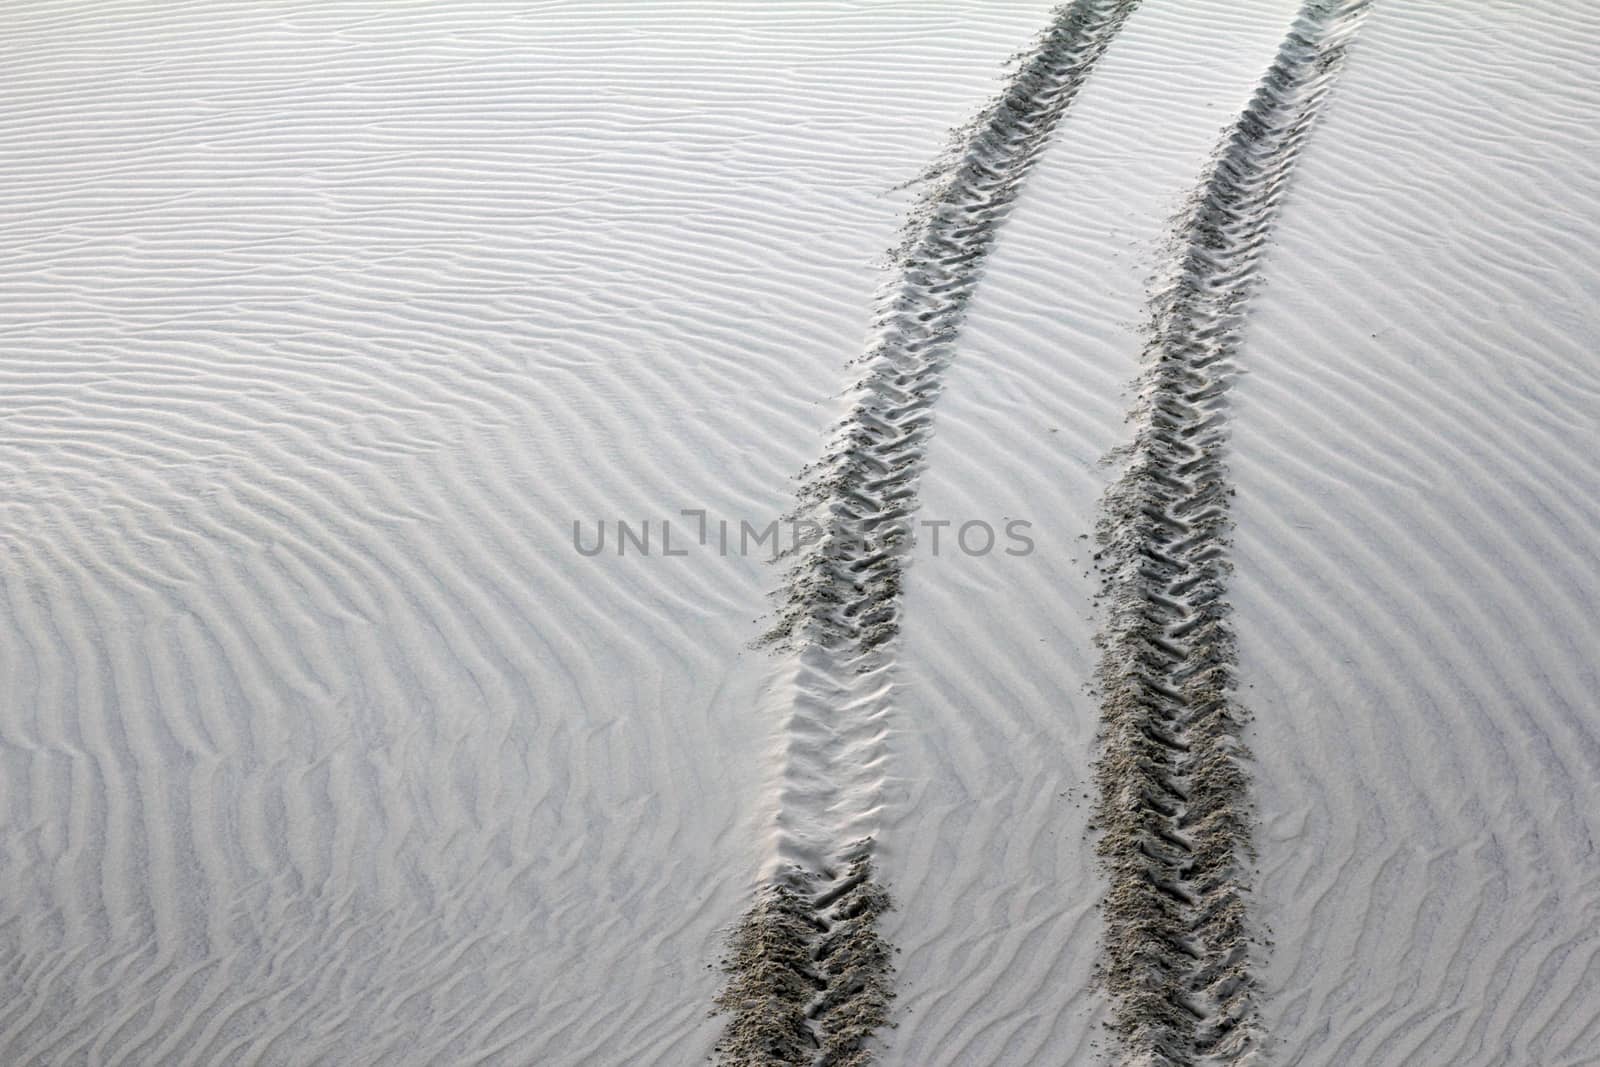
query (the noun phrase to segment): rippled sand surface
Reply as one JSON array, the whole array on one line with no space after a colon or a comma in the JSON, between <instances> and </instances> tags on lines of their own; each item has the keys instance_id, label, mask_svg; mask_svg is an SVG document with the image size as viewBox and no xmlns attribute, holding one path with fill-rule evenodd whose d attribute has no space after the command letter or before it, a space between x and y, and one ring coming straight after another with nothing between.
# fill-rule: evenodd
<instances>
[{"instance_id":1,"label":"rippled sand surface","mask_svg":"<svg viewBox=\"0 0 1600 1067\"><path fill-rule=\"evenodd\" d=\"M16 2L0 17L0 1063L23 1065L693 1064L726 1063L1567 1065L1593 1063L1600 1032L1600 548L1600 125L1600 11L1554 0L914 0L70 3ZM834 1025L823 1017L865 989L858 961L802 934L791 1048L766 1057L726 1044L729 937L774 884L799 888L796 914L872 925L889 1027ZM831 521L950 521L942 543L823 553L797 588L764 546L738 551L739 523L761 527L800 505ZM1242 828L1211 852L1196 745L1224 708ZM1130 874L1157 879L1182 951L1145 953L1106 903ZM1031 551L968 553L954 534L966 522L1026 522ZM1116 526L1130 468L1195 495L1143 499L1162 522ZM1295 83L1283 59L1348 32L1349 54ZM1147 692L1134 734L1116 734L1117 664ZM1024 52L1053 32L1069 64L1034 82ZM1176 418L1213 467L1148 443ZM1247 944L1220 935L1212 905L1237 900ZM1159 370L1198 344L1204 385ZM1194 619L1225 620L1217 642L1186 645ZM1173 303L1175 276L1222 304ZM1151 740L1139 776L1106 773ZM618 520L652 538L619 554ZM757 644L790 614L785 649Z\"/></svg>"}]
</instances>

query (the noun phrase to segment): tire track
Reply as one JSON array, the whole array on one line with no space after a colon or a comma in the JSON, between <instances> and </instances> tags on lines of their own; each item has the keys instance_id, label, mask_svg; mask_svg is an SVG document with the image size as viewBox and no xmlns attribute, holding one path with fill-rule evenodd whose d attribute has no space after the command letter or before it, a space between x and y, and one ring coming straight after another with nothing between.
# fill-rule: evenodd
<instances>
[{"instance_id":1,"label":"tire track","mask_svg":"<svg viewBox=\"0 0 1600 1067\"><path fill-rule=\"evenodd\" d=\"M876 919L890 904L872 866L874 825L881 787L883 725L892 697L890 644L899 627L900 596L934 403L981 269L1025 177L1101 54L1139 0L1075 0L1056 9L1047 28L1019 63L1005 90L960 132L945 160L924 176L924 191L895 252L893 279L880 291L861 371L846 414L821 461L804 471L794 520L816 534L791 560L776 623L765 639L792 657L781 687L787 747L779 786L777 856L754 905L734 932L725 966L729 979L716 1004L730 1016L716 1053L723 1064L864 1065L872 1056L863 1041L887 1019L892 950L877 931Z\"/></svg>"},{"instance_id":2,"label":"tire track","mask_svg":"<svg viewBox=\"0 0 1600 1067\"><path fill-rule=\"evenodd\" d=\"M1235 657L1226 594L1230 483L1223 459L1228 434L1227 397L1246 310L1266 241L1292 172L1370 0L1308 0L1252 99L1221 147L1175 235L1175 262L1167 282L1152 300L1152 323L1124 471L1107 493L1100 530L1102 593L1108 604L1101 669L1103 742L1099 765L1101 854L1110 884L1104 906L1103 975L1113 1002L1110 1023L1122 1041L1122 1064L1178 1065L1245 1062L1261 1044L1247 911L1250 816L1241 732L1246 716L1233 697Z\"/></svg>"}]
</instances>

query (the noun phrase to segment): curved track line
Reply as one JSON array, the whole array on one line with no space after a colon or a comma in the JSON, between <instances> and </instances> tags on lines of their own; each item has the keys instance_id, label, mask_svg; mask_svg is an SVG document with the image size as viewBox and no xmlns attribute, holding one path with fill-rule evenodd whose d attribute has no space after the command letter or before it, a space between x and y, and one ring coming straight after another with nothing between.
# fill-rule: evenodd
<instances>
[{"instance_id":1,"label":"curved track line","mask_svg":"<svg viewBox=\"0 0 1600 1067\"><path fill-rule=\"evenodd\" d=\"M889 903L872 870L873 833L880 792L883 724L891 699L889 644L899 626L899 597L934 403L967 307L1001 223L1061 116L1138 0L1076 0L1061 6L1002 92L959 136L946 162L933 170L898 251L894 279L880 291L863 366L845 417L822 460L804 473L796 519L812 524L816 539L795 556L770 641L791 653L791 670L779 688L788 718L780 794L776 865L733 937L720 1007L731 1015L717 1053L724 1064L863 1064L872 1056L862 1043L887 1017L891 949L876 932L876 917Z\"/></svg>"},{"instance_id":2,"label":"curved track line","mask_svg":"<svg viewBox=\"0 0 1600 1067\"><path fill-rule=\"evenodd\" d=\"M1370 0L1310 0L1212 165L1176 235L1176 260L1167 285L1157 294L1125 471L1107 493L1100 531L1103 592L1109 603L1101 669L1103 744L1098 773L1103 837L1099 846L1110 884L1104 907L1104 977L1113 1000L1111 1024L1122 1040L1121 1063L1147 1065L1246 1062L1259 1049L1261 1038L1250 961L1247 910L1250 816L1240 734L1245 715L1234 701L1234 646L1225 596L1230 489L1223 458L1227 437L1227 401L1245 310L1266 241L1293 169Z\"/></svg>"}]
</instances>

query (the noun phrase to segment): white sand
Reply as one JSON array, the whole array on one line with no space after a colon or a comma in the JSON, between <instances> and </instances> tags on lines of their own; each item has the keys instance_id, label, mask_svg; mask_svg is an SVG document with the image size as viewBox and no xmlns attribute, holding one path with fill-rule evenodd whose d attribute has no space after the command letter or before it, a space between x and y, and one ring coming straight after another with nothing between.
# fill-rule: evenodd
<instances>
[{"instance_id":1,"label":"white sand","mask_svg":"<svg viewBox=\"0 0 1600 1067\"><path fill-rule=\"evenodd\" d=\"M834 420L909 193L896 193L1000 85L1004 61L1046 23L1049 2L786 0L780 3L10 3L0 15L0 225L0 561L0 1060L8 1064L682 1064L710 1053L722 942L774 855L783 675L754 639L779 575L758 557L580 558L571 521L677 519L680 507L762 524L783 511ZM1262 1008L1273 1064L1571 1065L1600 1062L1599 696L1600 514L1600 259L1600 14L1557 0L1379 0L1299 168L1252 306L1233 393L1234 611L1259 821ZM894 696L874 773L880 874L897 901L883 931L902 950L883 1064L1087 1063L1107 1045L1096 984L1101 878L1088 831L1097 720L1091 532L1137 369L1147 289L1172 218L1283 38L1296 0L1145 0L1071 108L1001 233L944 386L920 492L928 518L1032 521L1032 556L918 555L907 575Z\"/></svg>"},{"instance_id":2,"label":"white sand","mask_svg":"<svg viewBox=\"0 0 1600 1067\"><path fill-rule=\"evenodd\" d=\"M887 189L918 174L1043 19L1043 3L992 13L961 5L731 7L321 4L7 8L5 85L4 450L3 744L3 1058L12 1063L685 1062L709 1047L715 958L766 852L757 809L774 734L755 712L769 664L747 649L777 574L757 559L584 560L570 548L572 520L661 518L692 507L735 519L777 515L826 428L843 358L859 348L879 258L901 221Z\"/></svg>"},{"instance_id":3,"label":"white sand","mask_svg":"<svg viewBox=\"0 0 1600 1067\"><path fill-rule=\"evenodd\" d=\"M1267 1020L1286 1064L1594 1064L1600 1035L1600 676L1600 467L1600 319L1600 163L1599 10L1535 0L1514 5L1377 4L1332 110L1306 155L1257 307L1250 375L1237 387L1235 596L1246 699L1259 715L1252 734L1261 814L1259 910L1273 932Z\"/></svg>"}]
</instances>

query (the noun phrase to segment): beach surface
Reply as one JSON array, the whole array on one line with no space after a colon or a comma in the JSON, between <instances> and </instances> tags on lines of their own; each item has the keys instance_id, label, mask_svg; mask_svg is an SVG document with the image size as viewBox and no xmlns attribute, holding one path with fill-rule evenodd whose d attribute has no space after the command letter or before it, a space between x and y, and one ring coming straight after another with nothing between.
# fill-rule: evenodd
<instances>
[{"instance_id":1,"label":"beach surface","mask_svg":"<svg viewBox=\"0 0 1600 1067\"><path fill-rule=\"evenodd\" d=\"M19 1065L839 1064L1413 1065L1600 1064L1600 246L1600 10L1554 0L856 0L380 3L26 3L0 11L0 478L0 1062Z\"/></svg>"}]
</instances>

